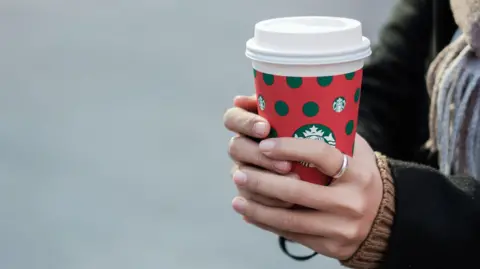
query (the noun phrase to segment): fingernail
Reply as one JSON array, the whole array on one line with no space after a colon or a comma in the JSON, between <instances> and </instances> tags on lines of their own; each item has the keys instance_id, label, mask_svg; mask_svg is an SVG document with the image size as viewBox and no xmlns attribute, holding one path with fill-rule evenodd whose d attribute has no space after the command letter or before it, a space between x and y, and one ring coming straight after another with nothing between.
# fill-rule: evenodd
<instances>
[{"instance_id":1,"label":"fingernail","mask_svg":"<svg viewBox=\"0 0 480 269\"><path fill-rule=\"evenodd\" d=\"M268 152L272 150L274 148L275 144L275 142L269 139L270 140L264 140L260 142L259 146L260 150L264 152Z\"/></svg>"},{"instance_id":2,"label":"fingernail","mask_svg":"<svg viewBox=\"0 0 480 269\"><path fill-rule=\"evenodd\" d=\"M240 197L236 197L232 202L232 205L234 209L237 213L243 214L245 210L246 204L247 203L245 199Z\"/></svg>"},{"instance_id":3,"label":"fingernail","mask_svg":"<svg viewBox=\"0 0 480 269\"><path fill-rule=\"evenodd\" d=\"M288 162L274 162L274 167L279 170L286 171L288 171L290 168L290 163Z\"/></svg>"},{"instance_id":4,"label":"fingernail","mask_svg":"<svg viewBox=\"0 0 480 269\"><path fill-rule=\"evenodd\" d=\"M242 185L246 183L247 179L247 178L246 174L238 170L234 173L233 178L234 182L239 185Z\"/></svg>"},{"instance_id":5,"label":"fingernail","mask_svg":"<svg viewBox=\"0 0 480 269\"><path fill-rule=\"evenodd\" d=\"M254 124L253 129L254 133L260 136L264 136L266 133L267 127L266 123L262 122L258 122Z\"/></svg>"}]
</instances>

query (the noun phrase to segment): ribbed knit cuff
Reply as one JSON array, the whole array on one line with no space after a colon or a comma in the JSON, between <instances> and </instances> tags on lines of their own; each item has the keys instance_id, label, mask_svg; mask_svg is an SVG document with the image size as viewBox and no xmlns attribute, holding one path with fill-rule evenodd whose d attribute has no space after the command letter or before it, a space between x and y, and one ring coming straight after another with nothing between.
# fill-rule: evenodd
<instances>
[{"instance_id":1,"label":"ribbed knit cuff","mask_svg":"<svg viewBox=\"0 0 480 269\"><path fill-rule=\"evenodd\" d=\"M388 246L388 241L395 212L395 191L391 174L388 164L387 158L379 153L376 153L377 165L378 166L383 183L383 197L378 212L368 236L353 256L347 260L342 261L342 265L352 268L361 269L368 269L377 268L382 264L384 256Z\"/></svg>"}]
</instances>

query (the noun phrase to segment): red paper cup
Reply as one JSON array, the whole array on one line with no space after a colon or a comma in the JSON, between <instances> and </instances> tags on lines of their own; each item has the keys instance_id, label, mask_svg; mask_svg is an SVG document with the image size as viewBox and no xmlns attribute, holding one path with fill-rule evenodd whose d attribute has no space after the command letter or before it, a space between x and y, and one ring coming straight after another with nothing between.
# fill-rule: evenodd
<instances>
[{"instance_id":1,"label":"red paper cup","mask_svg":"<svg viewBox=\"0 0 480 269\"><path fill-rule=\"evenodd\" d=\"M247 43L247 56L253 60L255 83L259 115L267 119L273 127L268 137L290 137L319 140L337 148L343 153L352 156L355 138L360 100L362 79L362 70L364 59L371 53L368 39L362 36L360 23L351 19L323 17L296 17L277 19L261 22L256 25L255 37ZM332 179L322 174L308 162L294 163L293 171L299 175L302 180L317 184L328 185ZM319 42L323 40L330 40L335 37L337 42ZM316 26L304 29L307 24Z\"/></svg>"},{"instance_id":2,"label":"red paper cup","mask_svg":"<svg viewBox=\"0 0 480 269\"><path fill-rule=\"evenodd\" d=\"M344 153L352 156L353 152L361 90L362 70L340 75L316 77L295 77L281 76L260 72L254 69L259 114L270 122L272 127L269 137L294 137L304 139L321 140L328 144L337 148ZM325 185L331 181L309 163L299 163L294 165L293 171L298 174L303 180L313 183Z\"/></svg>"}]
</instances>

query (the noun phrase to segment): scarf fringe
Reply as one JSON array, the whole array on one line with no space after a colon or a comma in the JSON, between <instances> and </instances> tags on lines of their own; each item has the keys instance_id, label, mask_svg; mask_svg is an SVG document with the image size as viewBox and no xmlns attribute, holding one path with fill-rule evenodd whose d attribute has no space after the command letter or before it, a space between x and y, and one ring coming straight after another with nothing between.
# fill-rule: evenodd
<instances>
[{"instance_id":1,"label":"scarf fringe","mask_svg":"<svg viewBox=\"0 0 480 269\"><path fill-rule=\"evenodd\" d=\"M430 138L426 145L433 151L439 151L439 164L441 172L448 175L452 172L466 174L476 177L480 174L480 165L477 165L477 161L480 156L480 146L474 143L479 142L480 121L480 62L467 42L464 34L442 51L430 66L427 76L427 86L431 98L429 122Z\"/></svg>"},{"instance_id":2,"label":"scarf fringe","mask_svg":"<svg viewBox=\"0 0 480 269\"><path fill-rule=\"evenodd\" d=\"M439 91L440 83L446 71L448 66L454 61L467 45L464 35L462 35L455 41L449 46L443 49L435 59L430 66L427 75L427 88L431 98L430 110L429 115L429 122L430 138L426 145L428 149L429 148L433 151L438 151L437 142L437 102Z\"/></svg>"}]
</instances>

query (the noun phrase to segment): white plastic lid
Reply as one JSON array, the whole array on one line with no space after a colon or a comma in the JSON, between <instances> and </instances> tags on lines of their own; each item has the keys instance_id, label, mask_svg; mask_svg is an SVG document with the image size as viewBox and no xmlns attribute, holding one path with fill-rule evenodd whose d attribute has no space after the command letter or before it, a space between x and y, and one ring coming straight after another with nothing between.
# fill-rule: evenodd
<instances>
[{"instance_id":1,"label":"white plastic lid","mask_svg":"<svg viewBox=\"0 0 480 269\"><path fill-rule=\"evenodd\" d=\"M277 64L298 65L317 65L342 63L360 60L366 58L371 55L370 40L362 35L362 28L360 22L352 19L335 17L287 17L267 20L259 22L255 26L255 30L254 37L247 41L246 47L246 56L255 61Z\"/></svg>"}]
</instances>

